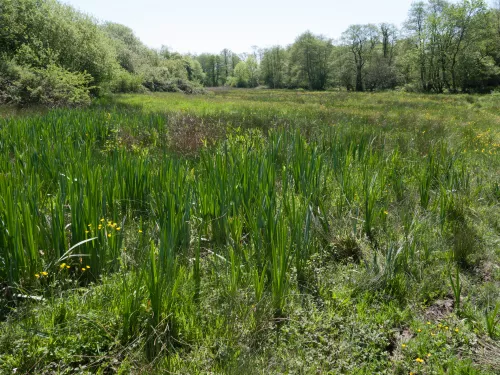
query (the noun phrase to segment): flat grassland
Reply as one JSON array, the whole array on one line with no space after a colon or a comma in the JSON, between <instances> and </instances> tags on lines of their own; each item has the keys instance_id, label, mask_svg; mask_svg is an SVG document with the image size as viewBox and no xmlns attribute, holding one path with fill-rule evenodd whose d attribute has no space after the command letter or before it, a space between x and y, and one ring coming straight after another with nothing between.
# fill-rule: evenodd
<instances>
[{"instance_id":1,"label":"flat grassland","mask_svg":"<svg viewBox=\"0 0 500 375\"><path fill-rule=\"evenodd\" d=\"M500 96L436 95L255 90L215 90L199 97L180 94L123 95L97 100L90 108L19 111L3 106L0 115L0 373L69 374L73 373L128 374L172 373L181 374L499 374L500 361Z\"/></svg>"}]
</instances>

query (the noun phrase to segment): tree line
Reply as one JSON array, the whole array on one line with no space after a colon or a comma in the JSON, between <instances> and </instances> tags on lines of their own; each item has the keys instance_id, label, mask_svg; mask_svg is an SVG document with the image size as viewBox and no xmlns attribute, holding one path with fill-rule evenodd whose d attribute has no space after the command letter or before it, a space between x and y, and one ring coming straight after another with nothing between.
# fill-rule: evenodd
<instances>
[{"instance_id":1,"label":"tree line","mask_svg":"<svg viewBox=\"0 0 500 375\"><path fill-rule=\"evenodd\" d=\"M407 19L402 28L386 23L378 24L350 25L337 41L307 31L296 38L295 42L288 46L276 46L258 50L244 61L237 62L244 67L227 71L224 56L226 51L219 55L203 55L198 57L205 73L215 79L206 81L206 85L233 85L253 87L260 83L272 88L301 88L315 90L323 90L331 88L341 88L358 91L368 91L394 89L398 87L411 91L442 93L473 92L485 92L500 86L500 0L491 8L482 0L465 0L455 3L444 0L414 1L409 11ZM259 78L250 80L248 70L254 70L255 61L259 61L257 71L250 76ZM223 72L234 72L228 79ZM214 65L204 64L206 60L213 61ZM234 60L229 60L232 68Z\"/></svg>"},{"instance_id":2,"label":"tree line","mask_svg":"<svg viewBox=\"0 0 500 375\"><path fill-rule=\"evenodd\" d=\"M147 47L136 37L131 29L123 25L107 22L102 23L91 17L55 0L0 0L0 102L24 104L35 103L50 105L80 105L88 103L92 95L97 96L107 92L179 91L189 93L201 92L204 86L256 87L262 85L272 88L297 88L320 90L340 88L358 91L370 91L400 88L410 91L442 93L473 92L485 92L500 86L500 0L490 7L482 0L462 0L457 3L441 0L418 1L412 4L406 21L401 28L386 23L349 26L336 41L308 31L298 36L292 45L266 48L253 47L253 52L241 54L225 49L218 54L182 55L163 47L158 50Z\"/></svg>"},{"instance_id":3,"label":"tree line","mask_svg":"<svg viewBox=\"0 0 500 375\"><path fill-rule=\"evenodd\" d=\"M55 0L0 0L0 103L11 103L22 104L39 103L50 106L71 105L75 106L89 104L91 96L97 96L110 92L178 91L189 93L203 91L202 84L205 75L198 61L190 56L178 54L165 48L158 50L149 48L136 37L131 29L123 25L107 22L102 23L90 16Z\"/></svg>"}]
</instances>

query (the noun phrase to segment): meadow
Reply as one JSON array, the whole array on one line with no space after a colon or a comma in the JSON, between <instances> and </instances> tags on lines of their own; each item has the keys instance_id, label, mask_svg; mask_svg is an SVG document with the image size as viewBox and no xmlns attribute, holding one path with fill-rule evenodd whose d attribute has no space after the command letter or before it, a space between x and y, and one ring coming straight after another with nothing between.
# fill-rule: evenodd
<instances>
[{"instance_id":1,"label":"meadow","mask_svg":"<svg viewBox=\"0 0 500 375\"><path fill-rule=\"evenodd\" d=\"M367 93L218 89L203 95L166 94L118 95L97 100L87 109L21 110L0 106L0 373L9 374L161 374L499 374L500 368L500 95L425 95L396 92Z\"/></svg>"}]
</instances>

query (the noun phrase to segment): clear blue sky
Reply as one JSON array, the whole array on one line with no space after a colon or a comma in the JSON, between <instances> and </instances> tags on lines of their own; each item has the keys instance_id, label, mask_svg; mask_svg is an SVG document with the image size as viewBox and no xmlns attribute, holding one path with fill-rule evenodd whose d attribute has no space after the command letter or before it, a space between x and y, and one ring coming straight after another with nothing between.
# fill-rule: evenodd
<instances>
[{"instance_id":1,"label":"clear blue sky","mask_svg":"<svg viewBox=\"0 0 500 375\"><path fill-rule=\"evenodd\" d=\"M174 1L166 0L62 0L66 3L101 20L111 21L123 24L133 29L138 37L148 46L158 48L162 45L166 45L181 53L218 52L227 47L237 53L250 52L252 46L267 47L275 44L286 45L293 42L296 36L307 30L333 38L339 38L341 33L351 24L391 22L399 26L406 18L408 11L413 0L249 0L217 0L213 1L201 0Z\"/></svg>"}]
</instances>

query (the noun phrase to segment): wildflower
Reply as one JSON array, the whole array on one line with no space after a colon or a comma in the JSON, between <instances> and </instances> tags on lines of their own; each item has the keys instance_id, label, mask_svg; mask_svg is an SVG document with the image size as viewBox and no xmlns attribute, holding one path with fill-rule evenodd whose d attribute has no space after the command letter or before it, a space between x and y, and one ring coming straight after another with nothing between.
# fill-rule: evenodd
<instances>
[{"instance_id":1,"label":"wildflower","mask_svg":"<svg viewBox=\"0 0 500 375\"><path fill-rule=\"evenodd\" d=\"M88 224L88 227L91 227L92 225L93 224Z\"/></svg>"},{"instance_id":2,"label":"wildflower","mask_svg":"<svg viewBox=\"0 0 500 375\"><path fill-rule=\"evenodd\" d=\"M48 274L48 273L44 271L40 273L42 274L40 275L47 276Z\"/></svg>"},{"instance_id":3,"label":"wildflower","mask_svg":"<svg viewBox=\"0 0 500 375\"><path fill-rule=\"evenodd\" d=\"M111 236L111 234L108 234L107 237L110 238Z\"/></svg>"},{"instance_id":4,"label":"wildflower","mask_svg":"<svg viewBox=\"0 0 500 375\"><path fill-rule=\"evenodd\" d=\"M427 325L431 325L431 322L427 322Z\"/></svg>"},{"instance_id":5,"label":"wildflower","mask_svg":"<svg viewBox=\"0 0 500 375\"><path fill-rule=\"evenodd\" d=\"M448 326L445 326L444 329L447 330L449 329Z\"/></svg>"},{"instance_id":6,"label":"wildflower","mask_svg":"<svg viewBox=\"0 0 500 375\"><path fill-rule=\"evenodd\" d=\"M100 222L104 222L105 220L106 219L102 218L101 217Z\"/></svg>"},{"instance_id":7,"label":"wildflower","mask_svg":"<svg viewBox=\"0 0 500 375\"><path fill-rule=\"evenodd\" d=\"M143 233L143 232L140 228L138 232L139 233Z\"/></svg>"},{"instance_id":8,"label":"wildflower","mask_svg":"<svg viewBox=\"0 0 500 375\"><path fill-rule=\"evenodd\" d=\"M85 267L88 269L90 269L90 266L88 265Z\"/></svg>"},{"instance_id":9,"label":"wildflower","mask_svg":"<svg viewBox=\"0 0 500 375\"><path fill-rule=\"evenodd\" d=\"M417 357L415 361L419 363L424 363L424 360L418 357L418 359Z\"/></svg>"},{"instance_id":10,"label":"wildflower","mask_svg":"<svg viewBox=\"0 0 500 375\"><path fill-rule=\"evenodd\" d=\"M87 234L90 232L87 230L84 232Z\"/></svg>"},{"instance_id":11,"label":"wildflower","mask_svg":"<svg viewBox=\"0 0 500 375\"><path fill-rule=\"evenodd\" d=\"M406 348L408 346L406 344L402 344L402 348Z\"/></svg>"},{"instance_id":12,"label":"wildflower","mask_svg":"<svg viewBox=\"0 0 500 375\"><path fill-rule=\"evenodd\" d=\"M458 334L459 330L458 328L457 328L455 328L455 332L457 332Z\"/></svg>"},{"instance_id":13,"label":"wildflower","mask_svg":"<svg viewBox=\"0 0 500 375\"><path fill-rule=\"evenodd\" d=\"M428 352L427 357L431 357L431 353L429 353Z\"/></svg>"},{"instance_id":14,"label":"wildflower","mask_svg":"<svg viewBox=\"0 0 500 375\"><path fill-rule=\"evenodd\" d=\"M384 212L385 215L388 215L388 211L386 209Z\"/></svg>"},{"instance_id":15,"label":"wildflower","mask_svg":"<svg viewBox=\"0 0 500 375\"><path fill-rule=\"evenodd\" d=\"M423 330L419 329L416 331L420 333L420 332Z\"/></svg>"},{"instance_id":16,"label":"wildflower","mask_svg":"<svg viewBox=\"0 0 500 375\"><path fill-rule=\"evenodd\" d=\"M67 264L66 269L70 269L70 266L68 265Z\"/></svg>"},{"instance_id":17,"label":"wildflower","mask_svg":"<svg viewBox=\"0 0 500 375\"><path fill-rule=\"evenodd\" d=\"M119 231L121 230L121 227L117 227L116 230Z\"/></svg>"},{"instance_id":18,"label":"wildflower","mask_svg":"<svg viewBox=\"0 0 500 375\"><path fill-rule=\"evenodd\" d=\"M118 227L117 226L117 223L113 223L112 226L114 228Z\"/></svg>"},{"instance_id":19,"label":"wildflower","mask_svg":"<svg viewBox=\"0 0 500 375\"><path fill-rule=\"evenodd\" d=\"M82 268L84 267L81 268L82 272L86 271L86 268Z\"/></svg>"},{"instance_id":20,"label":"wildflower","mask_svg":"<svg viewBox=\"0 0 500 375\"><path fill-rule=\"evenodd\" d=\"M38 279L40 276L38 273L34 275L36 276L35 277Z\"/></svg>"},{"instance_id":21,"label":"wildflower","mask_svg":"<svg viewBox=\"0 0 500 375\"><path fill-rule=\"evenodd\" d=\"M61 269L64 269L66 267L66 263L62 263L60 266Z\"/></svg>"},{"instance_id":22,"label":"wildflower","mask_svg":"<svg viewBox=\"0 0 500 375\"><path fill-rule=\"evenodd\" d=\"M100 224L99 223L98 229L101 230L102 229L102 225Z\"/></svg>"}]
</instances>

